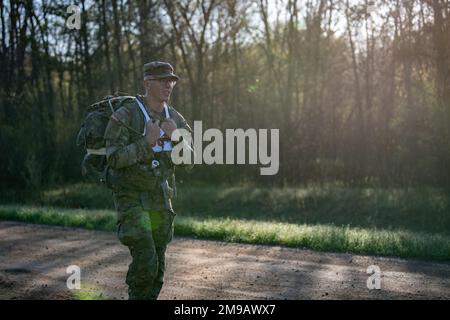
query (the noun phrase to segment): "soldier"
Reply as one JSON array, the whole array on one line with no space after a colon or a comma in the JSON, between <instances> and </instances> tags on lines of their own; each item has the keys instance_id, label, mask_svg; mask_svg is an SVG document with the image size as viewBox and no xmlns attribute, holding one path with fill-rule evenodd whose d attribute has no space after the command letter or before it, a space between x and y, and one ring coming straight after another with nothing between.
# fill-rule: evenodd
<instances>
[{"instance_id":1,"label":"soldier","mask_svg":"<svg viewBox=\"0 0 450 320\"><path fill-rule=\"evenodd\" d=\"M156 299L162 287L165 268L165 255L167 244L172 240L175 213L172 207L171 200L175 186L174 167L170 157L171 143L170 138L175 128L183 128L192 131L183 116L167 104L178 77L169 63L154 61L144 65L144 81L145 95L124 101L123 105L112 115L105 132L106 155L109 167L108 182L112 186L117 215L117 231L120 242L129 248L132 259L126 279L130 299Z\"/></svg>"}]
</instances>

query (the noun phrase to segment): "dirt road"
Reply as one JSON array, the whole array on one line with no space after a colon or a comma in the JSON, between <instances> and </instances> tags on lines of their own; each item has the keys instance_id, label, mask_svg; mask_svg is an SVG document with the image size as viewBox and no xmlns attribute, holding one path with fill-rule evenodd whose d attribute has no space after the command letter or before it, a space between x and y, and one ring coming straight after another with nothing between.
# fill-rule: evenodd
<instances>
[{"instance_id":1,"label":"dirt road","mask_svg":"<svg viewBox=\"0 0 450 320\"><path fill-rule=\"evenodd\" d=\"M236 244L180 238L175 238L168 248L166 279L159 299L450 299L450 264L391 258L361 256L348 254L321 253L308 250L277 247ZM119 243L114 233L0 221L0 299L73 299L80 292L98 294L107 299L127 299L127 290L124 280L130 259L127 248ZM66 285L67 278L66 267L77 264L81 269L81 291L69 290ZM381 270L381 290L368 290L366 282L369 275L366 271L369 265L377 265Z\"/></svg>"}]
</instances>

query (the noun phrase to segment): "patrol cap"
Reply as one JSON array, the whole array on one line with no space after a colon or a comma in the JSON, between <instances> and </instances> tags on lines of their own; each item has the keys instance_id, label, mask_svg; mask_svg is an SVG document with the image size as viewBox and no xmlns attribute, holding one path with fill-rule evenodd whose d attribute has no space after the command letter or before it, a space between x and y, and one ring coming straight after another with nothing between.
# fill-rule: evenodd
<instances>
[{"instance_id":1,"label":"patrol cap","mask_svg":"<svg viewBox=\"0 0 450 320\"><path fill-rule=\"evenodd\" d=\"M171 78L175 80L179 80L179 78L174 72L172 65L166 62L156 61L151 61L153 62L146 63L144 66L144 80L151 80L167 78Z\"/></svg>"}]
</instances>

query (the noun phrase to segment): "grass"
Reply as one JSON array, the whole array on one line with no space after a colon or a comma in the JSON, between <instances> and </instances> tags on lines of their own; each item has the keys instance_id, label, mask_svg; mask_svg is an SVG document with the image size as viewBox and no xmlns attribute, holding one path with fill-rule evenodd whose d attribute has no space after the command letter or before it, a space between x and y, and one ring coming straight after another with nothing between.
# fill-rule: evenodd
<instances>
[{"instance_id":1,"label":"grass","mask_svg":"<svg viewBox=\"0 0 450 320\"><path fill-rule=\"evenodd\" d=\"M95 230L111 231L115 229L115 213L110 210L96 210L74 209L66 209L50 207L32 207L17 205L0 205L0 220L12 220L16 221L40 224L56 225L70 227L76 227Z\"/></svg>"},{"instance_id":2,"label":"grass","mask_svg":"<svg viewBox=\"0 0 450 320\"><path fill-rule=\"evenodd\" d=\"M91 284L83 284L81 288L79 289L75 289L71 290L72 292L72 296L74 300L108 300L108 298L100 289L95 286Z\"/></svg>"},{"instance_id":3,"label":"grass","mask_svg":"<svg viewBox=\"0 0 450 320\"><path fill-rule=\"evenodd\" d=\"M175 232L177 235L253 244L281 245L291 247L303 247L320 251L349 252L361 254L406 257L440 261L450 261L450 236L443 234L433 234L397 229L388 230L384 229L353 227L346 225L339 226L330 224L299 224L276 221L263 221L252 219L205 217L201 217L190 215L181 215L176 218ZM98 230L115 231L115 212L111 210L99 210L69 209L50 207L38 207L18 205L0 205L0 219L73 227L79 227Z\"/></svg>"},{"instance_id":4,"label":"grass","mask_svg":"<svg viewBox=\"0 0 450 320\"><path fill-rule=\"evenodd\" d=\"M384 189L380 188L351 188L336 184L320 186L307 186L295 188L278 188L243 186L235 187L213 186L192 186L184 184L178 184L179 195L175 202L175 208L182 217L188 215L202 220L206 217L221 219L231 218L241 220L273 221L301 225L328 225L347 226L366 229L405 230L413 232L436 233L450 236L450 194L435 188ZM114 209L111 193L108 189L98 185L76 184L45 190L25 201L2 197L0 192L0 203L16 202L29 205L87 209Z\"/></svg>"}]
</instances>

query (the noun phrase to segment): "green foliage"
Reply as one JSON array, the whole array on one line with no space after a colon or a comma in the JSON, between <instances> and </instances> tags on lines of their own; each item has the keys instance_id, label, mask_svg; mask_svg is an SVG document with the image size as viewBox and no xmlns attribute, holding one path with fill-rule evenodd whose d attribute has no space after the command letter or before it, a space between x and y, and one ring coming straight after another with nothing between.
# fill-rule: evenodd
<instances>
[{"instance_id":1,"label":"green foliage","mask_svg":"<svg viewBox=\"0 0 450 320\"><path fill-rule=\"evenodd\" d=\"M10 1L0 7L1 20L8 31L0 37L0 189L37 189L54 184L81 181L80 166L84 153L75 146L76 136L88 105L113 92L142 93L142 65L152 59L171 61L181 78L169 101L184 115L190 124L195 120L202 120L205 128L280 128L280 173L267 179L259 176L255 167L208 166L192 172L191 179L210 183L252 181L261 185L272 184L343 181L350 185L367 185L367 180L375 180L382 186L437 186L450 188L450 96L449 53L450 17L445 6L434 6L432 1L415 0L375 2L368 15L364 4L348 1L335 6L333 1L309 1L306 6L299 1L276 1L268 7L264 1L192 1L188 6L168 5L162 0L136 6L132 0L125 0L117 7L115 1L81 2L81 30L66 28L67 1L48 1L44 2ZM273 11L285 18L274 20Z\"/></svg>"},{"instance_id":2,"label":"green foliage","mask_svg":"<svg viewBox=\"0 0 450 320\"><path fill-rule=\"evenodd\" d=\"M323 251L347 252L377 255L407 257L444 261L450 261L450 236L397 230L382 230L374 228L355 228L348 226L318 225L297 224L277 222L266 222L233 218L221 218L185 216L180 216L176 218L175 231L177 235L190 236L198 238L255 244L281 245L291 247L300 247ZM115 231L115 215L114 211L63 209L43 207L7 206L3 205L0 208L0 219L55 225L59 225L109 231ZM87 297L83 293L80 298Z\"/></svg>"},{"instance_id":3,"label":"green foliage","mask_svg":"<svg viewBox=\"0 0 450 320\"><path fill-rule=\"evenodd\" d=\"M45 205L61 207L76 208L114 209L114 205L111 191L102 185L96 184L83 184L78 184L68 185L63 187L51 188L41 192L39 199L37 199L37 203Z\"/></svg>"},{"instance_id":4,"label":"green foliage","mask_svg":"<svg viewBox=\"0 0 450 320\"><path fill-rule=\"evenodd\" d=\"M47 224L64 226L69 227L77 227L95 230L113 231L115 227L114 211L102 210L61 209L53 207L38 207L14 205L2 205L0 211L1 211L0 215L2 220L11 220L41 224Z\"/></svg>"},{"instance_id":5,"label":"green foliage","mask_svg":"<svg viewBox=\"0 0 450 320\"><path fill-rule=\"evenodd\" d=\"M363 254L390 256L413 257L427 259L450 260L450 237L442 235L434 235L396 230L388 230L353 228L347 226L319 225L302 225L274 222L263 222L251 220L206 218L201 220L197 218L187 218L182 220L176 228L177 234L235 242L258 244L273 244L291 247L303 247L321 251L349 252Z\"/></svg>"},{"instance_id":6,"label":"green foliage","mask_svg":"<svg viewBox=\"0 0 450 320\"><path fill-rule=\"evenodd\" d=\"M269 188L245 187L223 188L219 187L199 188L190 188L186 190L181 190L178 207L183 211L187 211L191 214L200 217L206 214L216 217L233 217L244 219L270 220L300 224L328 224L383 228L401 228L413 231L420 231L450 234L450 195L440 190L429 188L407 189L379 189L369 188L361 189L330 185L325 187L316 186L297 188Z\"/></svg>"},{"instance_id":7,"label":"green foliage","mask_svg":"<svg viewBox=\"0 0 450 320\"><path fill-rule=\"evenodd\" d=\"M238 187L216 186L188 186L179 183L178 196L174 204L179 215L188 215L200 218L207 216L215 218L234 218L246 220L273 221L300 224L321 224L348 225L352 227L393 229L402 229L420 232L450 234L450 194L435 188L384 189L380 188L350 188L339 184L315 185L293 188L278 188L243 186ZM76 184L42 191L39 199L27 203L42 206L53 206L71 208L114 209L110 190L97 185L83 184Z\"/></svg>"},{"instance_id":8,"label":"green foliage","mask_svg":"<svg viewBox=\"0 0 450 320\"><path fill-rule=\"evenodd\" d=\"M315 185L296 188L266 188L247 186L236 187L216 186L179 186L179 199L174 203L178 213L175 233L182 235L239 242L262 244L275 244L294 247L305 247L317 250L332 251L349 251L357 253L411 257L442 260L449 259L450 213L450 195L439 189L429 188L406 189L350 188L338 184L321 186ZM40 196L28 201L29 205L4 205L0 207L0 218L27 222L59 225L109 231L115 230L115 215L110 191L95 184L76 184L42 191Z\"/></svg>"},{"instance_id":9,"label":"green foliage","mask_svg":"<svg viewBox=\"0 0 450 320\"><path fill-rule=\"evenodd\" d=\"M74 299L77 300L107 300L108 298L104 293L95 286L91 284L89 284L83 283L82 287L80 289L76 289L72 290L72 294Z\"/></svg>"}]
</instances>

